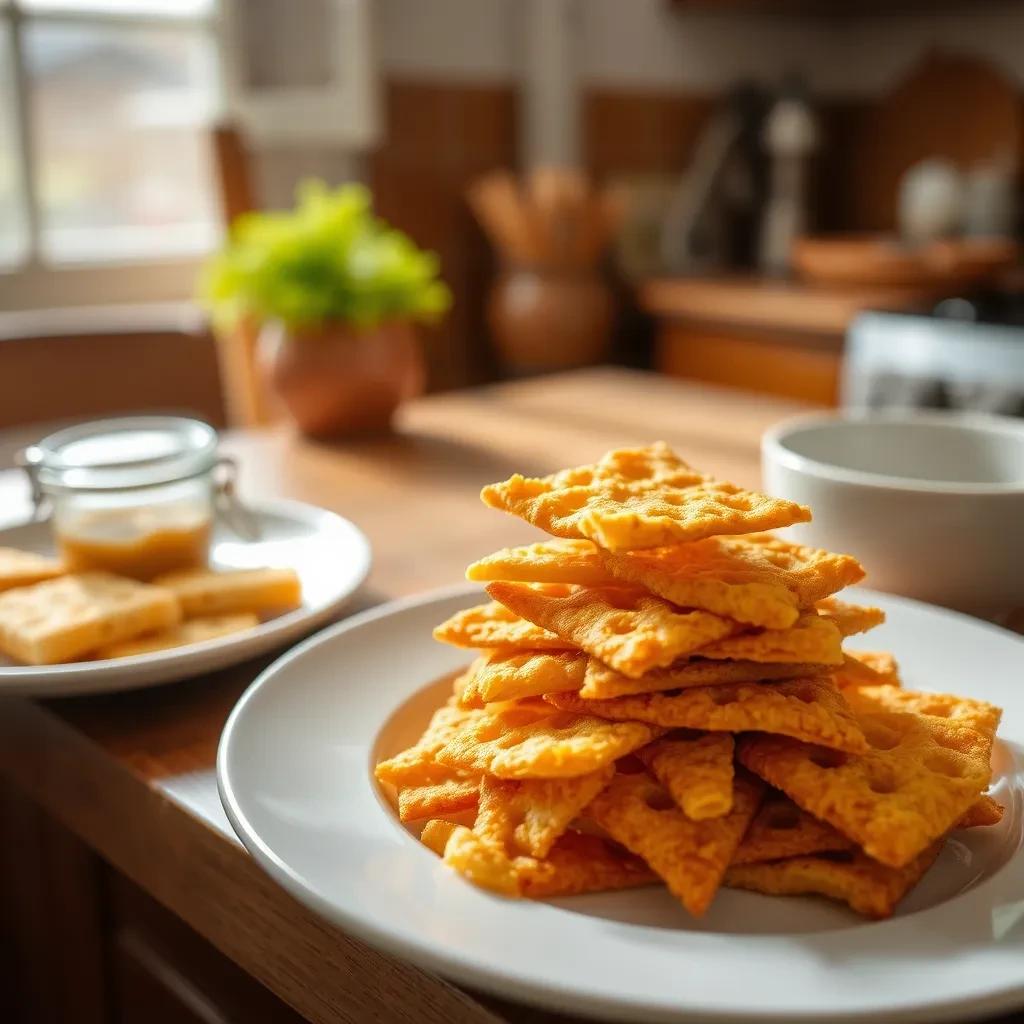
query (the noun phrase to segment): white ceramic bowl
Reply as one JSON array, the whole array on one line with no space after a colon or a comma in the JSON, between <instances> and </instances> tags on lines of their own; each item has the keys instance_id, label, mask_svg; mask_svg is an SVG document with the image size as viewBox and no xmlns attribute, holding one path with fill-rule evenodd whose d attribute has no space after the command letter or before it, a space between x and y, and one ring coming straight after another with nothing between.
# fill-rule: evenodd
<instances>
[{"instance_id":1,"label":"white ceramic bowl","mask_svg":"<svg viewBox=\"0 0 1024 1024\"><path fill-rule=\"evenodd\" d=\"M1003 417L934 412L816 414L788 420L768 431L761 442L765 491L811 506L814 520L786 531L793 540L855 555L864 564L872 587L987 615L1024 605L1024 548L1019 535L1024 523L1024 421Z\"/></svg>"}]
</instances>

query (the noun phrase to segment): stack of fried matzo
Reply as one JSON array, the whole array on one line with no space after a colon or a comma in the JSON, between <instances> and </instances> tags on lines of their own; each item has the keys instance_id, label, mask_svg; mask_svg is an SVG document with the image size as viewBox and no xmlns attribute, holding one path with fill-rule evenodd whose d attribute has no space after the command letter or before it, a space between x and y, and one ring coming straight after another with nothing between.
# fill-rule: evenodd
<instances>
[{"instance_id":1,"label":"stack of fried matzo","mask_svg":"<svg viewBox=\"0 0 1024 1024\"><path fill-rule=\"evenodd\" d=\"M929 868L952 829L998 823L1003 809L988 796L990 757L1000 710L981 701L903 690L891 654L843 651L843 639L881 623L881 610L842 603L831 595L864 577L855 558L794 545L764 532L810 519L809 509L714 480L688 467L663 443L646 448L611 451L595 464L532 480L518 476L483 489L483 502L526 519L557 539L495 553L469 566L468 579L486 582L491 602L457 614L434 630L438 640L479 651L416 745L377 766L377 778L393 788L402 821L423 821L421 840L470 881L498 892L539 898L629 887L663 880L691 914L703 914L721 884L775 894L819 894L843 901L867 916L884 917Z\"/></svg>"}]
</instances>

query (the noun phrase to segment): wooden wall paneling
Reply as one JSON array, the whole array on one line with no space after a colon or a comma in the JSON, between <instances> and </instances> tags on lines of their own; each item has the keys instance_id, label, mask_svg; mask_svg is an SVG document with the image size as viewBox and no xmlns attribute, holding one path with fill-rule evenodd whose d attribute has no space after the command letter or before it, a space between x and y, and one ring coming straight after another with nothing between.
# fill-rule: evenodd
<instances>
[{"instance_id":1,"label":"wooden wall paneling","mask_svg":"<svg viewBox=\"0 0 1024 1024\"><path fill-rule=\"evenodd\" d=\"M484 308L487 289L495 268L489 247L471 215L463 197L467 186L476 176L498 167L516 166L516 98L513 86L396 80L385 87L386 140L369 159L369 174L379 213L411 236L420 245L438 252L443 275L453 293L454 307L442 323L425 331L431 388L440 389L480 381L493 375L493 359L487 347Z\"/></svg>"},{"instance_id":2,"label":"wooden wall paneling","mask_svg":"<svg viewBox=\"0 0 1024 1024\"><path fill-rule=\"evenodd\" d=\"M715 105L716 99L712 96L648 91L615 91L604 89L590 89L583 96L584 142L585 163L589 171L601 180L622 174L681 173L686 166L699 135Z\"/></svg>"},{"instance_id":3,"label":"wooden wall paneling","mask_svg":"<svg viewBox=\"0 0 1024 1024\"><path fill-rule=\"evenodd\" d=\"M45 814L9 784L0 779L0 1006L0 1019L11 1024L105 1024L110 1020L106 972L106 947L101 892L101 863L89 848Z\"/></svg>"}]
</instances>

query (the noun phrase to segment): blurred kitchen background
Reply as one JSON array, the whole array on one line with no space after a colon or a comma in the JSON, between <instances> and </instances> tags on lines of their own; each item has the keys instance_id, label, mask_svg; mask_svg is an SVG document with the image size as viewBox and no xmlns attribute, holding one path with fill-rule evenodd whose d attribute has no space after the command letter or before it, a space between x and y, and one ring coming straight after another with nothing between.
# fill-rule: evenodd
<instances>
[{"instance_id":1,"label":"blurred kitchen background","mask_svg":"<svg viewBox=\"0 0 1024 1024\"><path fill-rule=\"evenodd\" d=\"M451 308L415 326L427 389L436 390L608 361L825 405L929 405L1024 414L1024 279L1018 249L1024 109L1024 3L990 0L140 0L0 0L0 423L8 452L56 421L151 408L191 410L218 425L254 425L279 416L260 317L217 319L198 297L201 268L241 213L291 208L300 181L364 182L377 213L437 258ZM399 398L421 386L407 366Z\"/></svg>"}]
</instances>

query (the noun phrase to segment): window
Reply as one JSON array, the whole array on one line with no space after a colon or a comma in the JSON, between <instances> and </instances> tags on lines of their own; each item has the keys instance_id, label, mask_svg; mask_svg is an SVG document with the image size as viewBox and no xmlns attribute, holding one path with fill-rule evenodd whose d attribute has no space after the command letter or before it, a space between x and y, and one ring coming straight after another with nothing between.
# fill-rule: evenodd
<instances>
[{"instance_id":1,"label":"window","mask_svg":"<svg viewBox=\"0 0 1024 1024\"><path fill-rule=\"evenodd\" d=\"M216 242L220 230L209 125L224 103L252 147L311 142L362 150L376 142L379 131L369 0L0 0L0 310L183 299L191 296L200 259Z\"/></svg>"},{"instance_id":2,"label":"window","mask_svg":"<svg viewBox=\"0 0 1024 1024\"><path fill-rule=\"evenodd\" d=\"M89 293L100 279L112 285L107 301L171 297L194 271L197 258L214 244L219 229L207 127L220 102L214 0L0 0L0 308L96 300ZM115 269L134 268L132 287L118 286Z\"/></svg>"}]
</instances>

